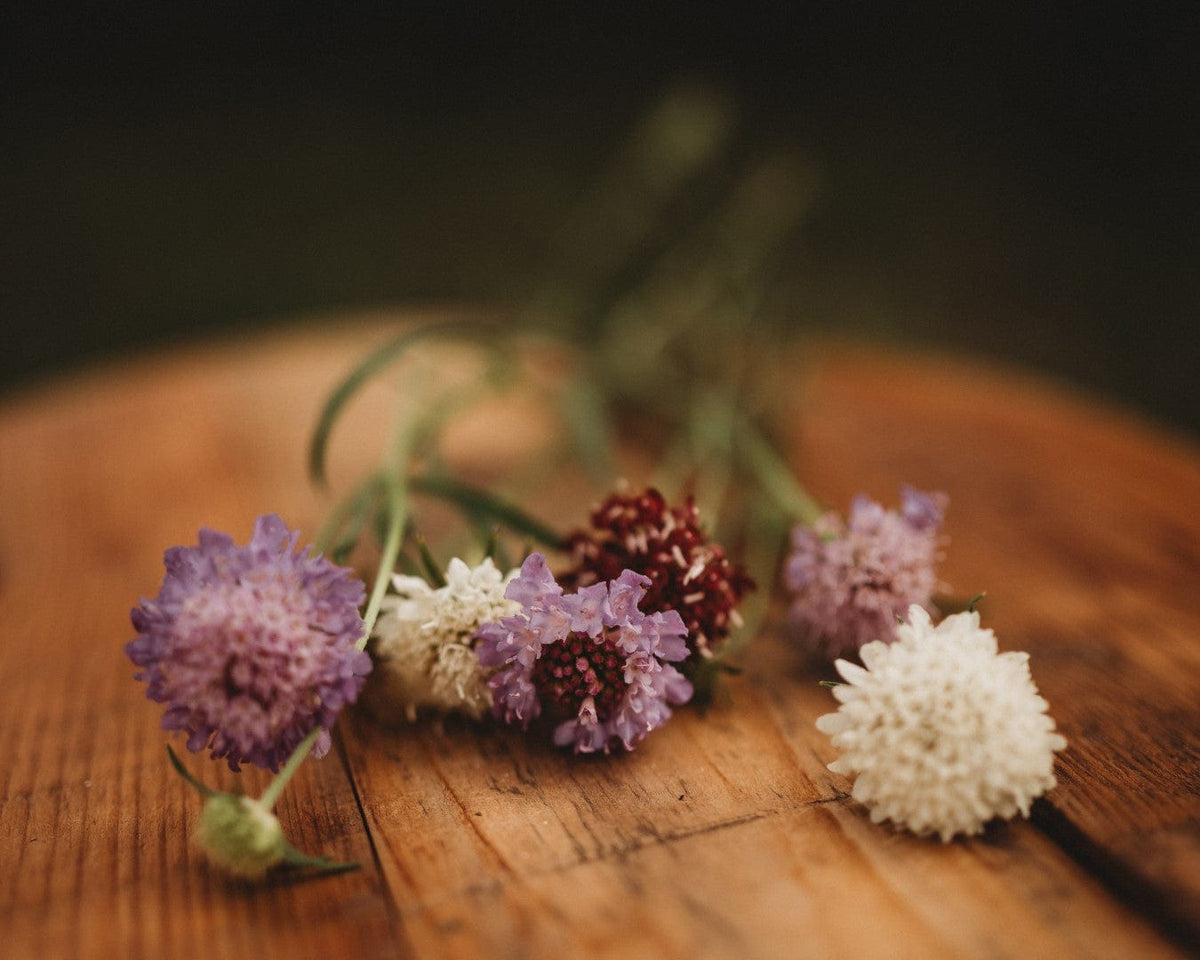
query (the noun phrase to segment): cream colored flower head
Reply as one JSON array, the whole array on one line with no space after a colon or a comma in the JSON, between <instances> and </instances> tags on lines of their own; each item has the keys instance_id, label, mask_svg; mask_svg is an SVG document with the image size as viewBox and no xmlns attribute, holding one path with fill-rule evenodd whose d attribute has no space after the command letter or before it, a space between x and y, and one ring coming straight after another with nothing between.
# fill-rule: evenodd
<instances>
[{"instance_id":1,"label":"cream colored flower head","mask_svg":"<svg viewBox=\"0 0 1200 960\"><path fill-rule=\"evenodd\" d=\"M870 642L859 650L864 667L839 659L835 665L846 682L832 688L840 708L817 719L817 728L830 735L841 755L828 769L855 778L852 797L868 806L873 823L888 820L921 836L936 834L945 842L958 834L978 834L992 817L1027 816L1033 800L1055 786L1054 752L1066 746L1033 682L1026 652L999 653L993 631L982 629L976 612L953 614L934 627L926 610L912 605L907 622L897 626L895 643Z\"/></svg>"},{"instance_id":2,"label":"cream colored flower head","mask_svg":"<svg viewBox=\"0 0 1200 960\"><path fill-rule=\"evenodd\" d=\"M373 636L379 679L384 685L384 696L413 721L421 707L444 713L459 712L477 719L491 710L493 696L474 650L474 635L481 624L517 613L521 605L504 597L504 590L517 571L502 575L489 557L473 568L455 557L447 567L444 587L432 588L423 578L398 575L393 578L395 594L385 598Z\"/></svg>"}]
</instances>

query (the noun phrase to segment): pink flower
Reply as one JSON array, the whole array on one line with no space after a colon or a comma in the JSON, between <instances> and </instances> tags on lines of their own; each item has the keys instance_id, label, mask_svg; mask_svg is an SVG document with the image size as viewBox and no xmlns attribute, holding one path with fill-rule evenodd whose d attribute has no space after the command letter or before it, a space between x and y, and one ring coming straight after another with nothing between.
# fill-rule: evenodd
<instances>
[{"instance_id":1,"label":"pink flower","mask_svg":"<svg viewBox=\"0 0 1200 960\"><path fill-rule=\"evenodd\" d=\"M548 569L543 554L533 553L526 560L519 575L508 587L505 596L522 604L521 613L481 626L477 650L482 666L497 669L489 681L494 693L494 713L503 721L527 726L544 712L557 722L553 738L558 746L573 746L576 753L607 752L619 744L628 750L672 716L671 706L685 703L692 695L692 686L672 664L687 657L686 627L673 609L646 615L638 609L650 579L628 570L614 580L582 588L575 594L565 594Z\"/></svg>"},{"instance_id":2,"label":"pink flower","mask_svg":"<svg viewBox=\"0 0 1200 960\"><path fill-rule=\"evenodd\" d=\"M342 707L355 700L372 665L367 654L356 647L365 627L357 611L365 592L360 580L321 556L295 550L298 533L290 531L277 515L259 517L249 546L237 546L227 535L202 528L197 547L173 547L165 553L166 576L155 600L142 600L130 615L139 636L126 645L126 653L141 670L135 677L148 682L147 698L168 705L161 722L164 729L186 731L188 750L210 749L213 758L225 758L233 771L246 762L275 771L312 729L323 728L313 751L318 757L330 749L330 731Z\"/></svg>"},{"instance_id":3,"label":"pink flower","mask_svg":"<svg viewBox=\"0 0 1200 960\"><path fill-rule=\"evenodd\" d=\"M939 534L947 499L944 493L924 493L903 487L901 511L888 510L863 495L854 499L847 522L835 512L826 513L810 527L797 527L793 534L793 550L784 572L785 585L795 593L790 616L811 649L832 659L856 654L861 645L875 640L892 641L896 624L912 604L928 608L937 583L935 565L938 558Z\"/></svg>"}]
</instances>

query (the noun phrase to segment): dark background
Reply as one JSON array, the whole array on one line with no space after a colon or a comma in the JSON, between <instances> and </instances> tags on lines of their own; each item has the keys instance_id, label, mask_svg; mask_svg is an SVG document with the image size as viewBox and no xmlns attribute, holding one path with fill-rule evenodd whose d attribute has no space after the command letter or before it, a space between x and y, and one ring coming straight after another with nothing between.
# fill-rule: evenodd
<instances>
[{"instance_id":1,"label":"dark background","mask_svg":"<svg viewBox=\"0 0 1200 960\"><path fill-rule=\"evenodd\" d=\"M554 233L652 99L680 80L720 94L735 106L739 150L787 148L810 159L820 178L816 203L790 246L773 305L788 322L904 342L930 343L1031 365L1195 434L1199 429L1200 167L1191 139L1200 111L1196 70L1200 17L1190 5L947 5L944 9L838 3L696 5L611 3L408 3L371 9L285 4L179 6L73 2L9 13L4 27L0 185L0 387L10 390L95 359L233 328L356 306L466 302L502 306L520 303L551 256Z\"/></svg>"}]
</instances>

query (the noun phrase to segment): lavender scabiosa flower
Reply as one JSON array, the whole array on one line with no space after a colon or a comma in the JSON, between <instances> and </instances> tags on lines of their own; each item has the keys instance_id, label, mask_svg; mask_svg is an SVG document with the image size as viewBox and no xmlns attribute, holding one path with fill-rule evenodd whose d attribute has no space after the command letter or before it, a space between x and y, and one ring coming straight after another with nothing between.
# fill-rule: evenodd
<instances>
[{"instance_id":1,"label":"lavender scabiosa flower","mask_svg":"<svg viewBox=\"0 0 1200 960\"><path fill-rule=\"evenodd\" d=\"M943 493L925 493L905 487L900 511L888 510L863 495L852 501L848 522L834 512L826 513L808 527L797 527L793 534L793 549L784 572L785 585L795 593L790 616L811 649L830 658L854 654L867 642L892 639L896 623L913 604L928 606L937 584L935 568L939 550L939 532L947 500Z\"/></svg>"},{"instance_id":2,"label":"lavender scabiosa flower","mask_svg":"<svg viewBox=\"0 0 1200 960\"><path fill-rule=\"evenodd\" d=\"M139 635L124 648L139 670L135 677L148 682L147 698L168 705L161 722L164 729L185 731L189 750L196 752L209 748L214 759L224 758L235 772L244 762L276 771L311 731L321 728L312 753L320 757L330 748L330 730L343 706L355 700L372 665L368 656L356 646L365 628L358 612L365 587L348 569L337 567L322 556L295 550L298 533L289 530L277 515L258 517L249 545L238 546L225 534L202 528L197 547L174 547L165 552L166 573L158 596L133 608L130 618Z\"/></svg>"},{"instance_id":3,"label":"lavender scabiosa flower","mask_svg":"<svg viewBox=\"0 0 1200 960\"><path fill-rule=\"evenodd\" d=\"M428 707L440 712L460 712L476 720L491 710L493 696L473 646L480 624L518 613L522 605L505 597L505 588L518 571L503 575L489 557L473 568L457 557L446 568L444 586L435 588L418 576L393 576L395 594L384 600L373 635L379 693L374 702L390 711L399 708L410 722L416 720L419 708Z\"/></svg>"},{"instance_id":4,"label":"lavender scabiosa flower","mask_svg":"<svg viewBox=\"0 0 1200 960\"><path fill-rule=\"evenodd\" d=\"M638 608L651 581L629 569L616 578L566 595L549 571L543 554L533 553L526 559L517 578L508 585L505 596L521 604L521 612L481 626L477 651L482 665L496 670L489 682L494 694L494 714L506 722L527 726L544 711L557 722L552 739L558 746L572 746L576 753L609 752L618 745L630 750L651 731L662 725L672 714L671 706L689 701L693 687L672 664L687 657L686 628L680 615L671 609L647 615Z\"/></svg>"}]
</instances>

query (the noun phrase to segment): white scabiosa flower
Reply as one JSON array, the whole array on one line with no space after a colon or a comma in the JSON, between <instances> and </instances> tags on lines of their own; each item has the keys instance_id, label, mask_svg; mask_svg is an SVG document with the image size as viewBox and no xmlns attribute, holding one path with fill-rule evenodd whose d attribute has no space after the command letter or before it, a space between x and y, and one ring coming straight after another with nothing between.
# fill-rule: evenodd
<instances>
[{"instance_id":1,"label":"white scabiosa flower","mask_svg":"<svg viewBox=\"0 0 1200 960\"><path fill-rule=\"evenodd\" d=\"M503 576L489 557L473 568L455 557L446 568L445 585L434 589L423 578L399 575L393 578L395 594L385 599L373 635L372 648L377 660L377 686L371 703L390 712L398 709L412 722L420 708L429 708L442 713L458 712L477 719L492 709L493 695L474 649L475 635L481 624L517 613L521 605L504 597L505 588L517 571Z\"/></svg>"},{"instance_id":2,"label":"white scabiosa flower","mask_svg":"<svg viewBox=\"0 0 1200 960\"><path fill-rule=\"evenodd\" d=\"M840 709L817 719L817 726L843 754L828 768L855 778L852 797L868 806L873 823L888 820L921 836L936 834L945 842L958 834L978 834L992 817L1028 816L1031 802L1055 785L1053 754L1066 746L1032 680L1026 652L999 653L993 631L982 629L976 612L953 614L934 627L926 610L914 605L909 610L908 622L897 626L895 643L870 642L859 649L865 668L839 659L835 665L846 682L832 688Z\"/></svg>"}]
</instances>

